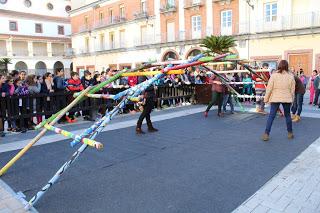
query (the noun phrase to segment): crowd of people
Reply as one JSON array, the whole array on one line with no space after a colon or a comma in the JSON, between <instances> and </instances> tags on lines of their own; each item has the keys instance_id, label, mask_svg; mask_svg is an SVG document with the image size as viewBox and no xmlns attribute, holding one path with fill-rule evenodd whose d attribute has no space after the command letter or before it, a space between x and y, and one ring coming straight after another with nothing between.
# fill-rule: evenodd
<instances>
[{"instance_id":1,"label":"crowd of people","mask_svg":"<svg viewBox=\"0 0 320 213\"><path fill-rule=\"evenodd\" d=\"M105 71L97 72L84 71L81 79L78 72L72 72L70 78L65 79L65 74L63 69L57 69L54 74L49 72L46 73L42 76L37 76L33 74L27 75L26 71L19 71L13 70L9 75L0 75L0 91L1 97L14 96L25 96L35 94L47 94L66 91L77 92L81 91L89 86L97 85L101 82L106 81L119 71L108 69ZM183 75L168 75L156 81L153 88L164 87L179 87L183 85L198 84L213 84L212 100L205 113L207 117L210 108L216 102L218 106L218 115L221 116L226 112L226 108L229 104L232 113L234 113L234 99L231 90L226 87L217 76L213 75L213 73L202 67L188 67ZM223 75L226 80L235 83L230 85L237 93L245 96L239 100L245 104L256 103L257 111L259 113L265 114L263 98L266 92L265 79L246 73L238 73L230 72ZM305 88L297 91L297 96L293 103L293 120L298 121L300 117L305 89L310 89L310 100L309 104L320 107L319 103L320 89L320 76L316 70L313 71L312 75L309 79L304 75L303 70L300 70L295 80L300 80ZM8 120L8 126L7 131L18 132L18 131L25 132L29 129L33 129L35 125L42 121L42 116L37 116L37 122L34 124L32 119L26 119L23 126L14 120ZM141 77L131 76L120 78L105 86L105 88L129 88L141 82ZM172 98L161 101L160 107L167 107L179 105L190 105L190 99L182 98ZM70 112L62 121L70 122L71 123L76 122L76 115L81 113ZM218 65L215 70L222 71L233 70L234 67L229 68L225 65ZM4 119L0 120L0 136L4 136ZM92 120L89 112L85 111L80 114L87 120ZM275 71L270 69L270 72L259 73L267 79L269 79L271 73ZM262 69L269 70L268 64L263 64ZM134 107L131 111L138 110L138 107ZM46 100L50 103L50 96ZM240 70L245 68L239 67Z\"/></svg>"}]
</instances>

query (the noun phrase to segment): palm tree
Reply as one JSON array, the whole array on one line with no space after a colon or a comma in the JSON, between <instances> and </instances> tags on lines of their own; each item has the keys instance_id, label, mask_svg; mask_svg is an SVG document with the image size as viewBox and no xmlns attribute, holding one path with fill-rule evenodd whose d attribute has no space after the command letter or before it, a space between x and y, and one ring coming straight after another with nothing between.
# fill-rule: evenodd
<instances>
[{"instance_id":1,"label":"palm tree","mask_svg":"<svg viewBox=\"0 0 320 213\"><path fill-rule=\"evenodd\" d=\"M206 48L206 50L204 53L210 56L212 56L216 54L222 54L230 52L230 48L234 47L236 46L235 39L231 36L218 36L210 35L212 36L207 36L207 37L203 39L200 46Z\"/></svg>"},{"instance_id":2,"label":"palm tree","mask_svg":"<svg viewBox=\"0 0 320 213\"><path fill-rule=\"evenodd\" d=\"M11 64L11 59L9 58L3 58L1 59L0 60L0 66L4 66L4 69L1 71L4 71L6 74L8 71L8 64Z\"/></svg>"}]
</instances>

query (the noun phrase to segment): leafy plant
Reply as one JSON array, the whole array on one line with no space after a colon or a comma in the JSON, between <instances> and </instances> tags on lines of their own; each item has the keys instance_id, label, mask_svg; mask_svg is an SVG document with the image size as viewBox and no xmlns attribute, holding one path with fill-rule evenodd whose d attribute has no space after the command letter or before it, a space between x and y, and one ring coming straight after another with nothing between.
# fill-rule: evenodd
<instances>
[{"instance_id":1,"label":"leafy plant","mask_svg":"<svg viewBox=\"0 0 320 213\"><path fill-rule=\"evenodd\" d=\"M2 70L2 71L6 73L8 72L8 64L11 64L11 59L9 58L3 58L1 59L0 60L0 66L5 68Z\"/></svg>"},{"instance_id":2,"label":"leafy plant","mask_svg":"<svg viewBox=\"0 0 320 213\"><path fill-rule=\"evenodd\" d=\"M212 56L216 54L222 54L230 52L230 48L234 47L236 46L235 39L231 36L218 36L210 35L212 36L207 36L207 37L203 39L200 46L205 48L207 49L203 52L206 54L210 56Z\"/></svg>"}]
</instances>

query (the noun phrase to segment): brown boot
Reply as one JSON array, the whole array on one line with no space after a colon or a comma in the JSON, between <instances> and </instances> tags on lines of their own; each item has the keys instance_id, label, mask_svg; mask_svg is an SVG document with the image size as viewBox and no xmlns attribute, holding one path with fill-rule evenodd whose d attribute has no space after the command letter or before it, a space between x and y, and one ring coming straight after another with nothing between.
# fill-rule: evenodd
<instances>
[{"instance_id":1,"label":"brown boot","mask_svg":"<svg viewBox=\"0 0 320 213\"><path fill-rule=\"evenodd\" d=\"M293 139L294 137L293 133L292 132L288 132L288 139Z\"/></svg>"},{"instance_id":2,"label":"brown boot","mask_svg":"<svg viewBox=\"0 0 320 213\"><path fill-rule=\"evenodd\" d=\"M159 130L155 128L154 128L152 124L153 123L147 123L149 133L150 132L156 132Z\"/></svg>"},{"instance_id":3,"label":"brown boot","mask_svg":"<svg viewBox=\"0 0 320 213\"><path fill-rule=\"evenodd\" d=\"M137 127L136 130L136 134L145 134L145 133L144 130L143 132L141 128Z\"/></svg>"},{"instance_id":4,"label":"brown boot","mask_svg":"<svg viewBox=\"0 0 320 213\"><path fill-rule=\"evenodd\" d=\"M266 133L264 133L262 137L262 140L266 142L267 141L269 141L269 135Z\"/></svg>"},{"instance_id":5,"label":"brown boot","mask_svg":"<svg viewBox=\"0 0 320 213\"><path fill-rule=\"evenodd\" d=\"M294 119L292 119L292 122L299 122L301 120L300 116L296 115Z\"/></svg>"}]
</instances>

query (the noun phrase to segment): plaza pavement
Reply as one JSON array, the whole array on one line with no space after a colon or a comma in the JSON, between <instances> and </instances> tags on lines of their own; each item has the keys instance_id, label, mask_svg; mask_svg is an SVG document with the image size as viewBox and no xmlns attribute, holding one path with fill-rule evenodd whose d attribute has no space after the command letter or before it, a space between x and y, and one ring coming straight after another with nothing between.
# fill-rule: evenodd
<instances>
[{"instance_id":1,"label":"plaza pavement","mask_svg":"<svg viewBox=\"0 0 320 213\"><path fill-rule=\"evenodd\" d=\"M75 194L84 198L93 197L87 201L92 204L80 208L85 212L105 212L106 208L113 212L127 212L128 208L134 212L182 212L229 212L235 209L235 212L319 212L320 194L319 155L320 143L317 139L320 135L315 129L319 116L318 110L305 105L304 113L306 117L295 129L297 137L289 147L281 132L276 128L280 123L276 121L271 140L271 153L263 153L266 145L258 140L265 123L265 118L251 113L231 115L219 120L212 112L207 120L199 112L204 111L204 106L190 106L154 112L152 117L161 132L141 138L133 134L137 115L119 116L107 128L98 138L106 145L105 151L101 153L94 150L87 151L66 174L56 186L46 194L36 207L41 212L69 212L78 211L77 205L81 204L81 200L71 203ZM35 147L2 178L16 191L22 191L28 198L41 188L62 163L69 158L74 149L68 147L66 143L59 141L64 138L49 133L40 143L44 146ZM21 141L21 134L12 134L3 139L0 146L1 166L8 160L37 132L28 132ZM0 185L0 212L23 212L21 194L18 196L2 181ZM91 123L82 122L77 125L62 127L79 133ZM245 126L255 122L259 123L253 127L254 134L246 134ZM211 134L209 124L216 125L211 129L224 130L225 134ZM107 190L91 189L90 185L95 185L95 181ZM227 154L232 158L231 165L223 165ZM246 169L250 163L256 164L253 172L254 176L252 181L252 171ZM72 198L66 207L62 204L68 196ZM217 140L224 143L208 143L208 140ZM260 144L252 150L252 142ZM258 152L247 159L251 151ZM224 141L233 141L239 136L238 143ZM222 126L230 126L229 130L224 128L218 129ZM212 168L209 163L218 161ZM301 127L307 127L307 131L301 131ZM273 154L277 153L274 159L269 159ZM186 123L193 124L190 130ZM210 154L220 156L213 159ZM250 142L242 145L242 140ZM30 174L33 169L41 169ZM98 201L104 201L101 207ZM161 173L156 177L159 168ZM98 177L92 174L101 173ZM196 185L193 181L200 181ZM143 195L139 196L139 189ZM182 173L177 172L182 168ZM243 159L245 164L240 163Z\"/></svg>"}]
</instances>

